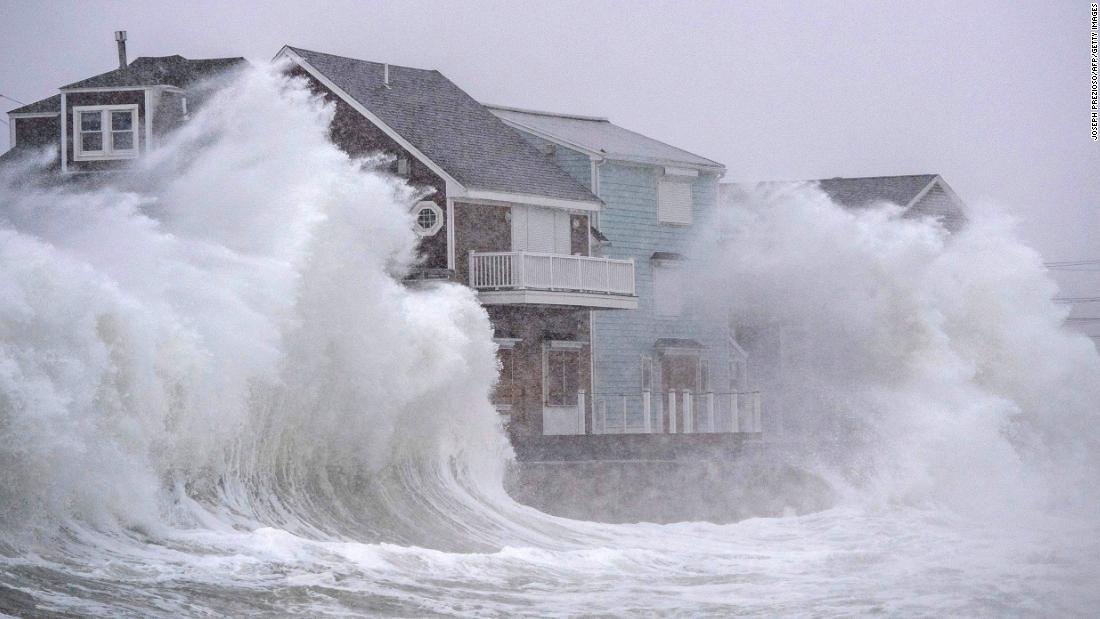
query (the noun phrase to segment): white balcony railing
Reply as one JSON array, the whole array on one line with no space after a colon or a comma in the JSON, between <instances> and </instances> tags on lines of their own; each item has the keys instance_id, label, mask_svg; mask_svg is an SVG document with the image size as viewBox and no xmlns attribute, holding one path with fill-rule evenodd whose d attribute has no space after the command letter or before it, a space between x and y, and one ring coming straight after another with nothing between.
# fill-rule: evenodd
<instances>
[{"instance_id":1,"label":"white balcony railing","mask_svg":"<svg viewBox=\"0 0 1100 619\"><path fill-rule=\"evenodd\" d=\"M485 253L471 252L469 258L470 286L481 291L504 290L534 290L561 291L631 296L635 295L634 270L634 261L596 257L526 252L503 252Z\"/></svg>"}]
</instances>

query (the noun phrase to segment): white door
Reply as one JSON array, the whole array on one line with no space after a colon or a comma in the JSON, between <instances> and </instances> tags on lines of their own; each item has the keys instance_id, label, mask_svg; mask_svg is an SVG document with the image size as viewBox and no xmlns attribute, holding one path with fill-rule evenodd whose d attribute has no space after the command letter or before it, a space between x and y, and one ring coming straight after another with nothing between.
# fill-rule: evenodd
<instances>
[{"instance_id":1,"label":"white door","mask_svg":"<svg viewBox=\"0 0 1100 619\"><path fill-rule=\"evenodd\" d=\"M570 254L571 244L570 216L568 212L557 209L536 207L516 206L512 208L512 228L513 250L545 253Z\"/></svg>"}]
</instances>

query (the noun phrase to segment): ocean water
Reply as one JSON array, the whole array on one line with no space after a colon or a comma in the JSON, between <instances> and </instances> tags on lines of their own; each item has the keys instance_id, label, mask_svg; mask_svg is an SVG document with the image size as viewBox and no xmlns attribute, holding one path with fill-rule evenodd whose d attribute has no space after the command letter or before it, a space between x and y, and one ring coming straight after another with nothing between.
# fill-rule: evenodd
<instances>
[{"instance_id":1,"label":"ocean water","mask_svg":"<svg viewBox=\"0 0 1100 619\"><path fill-rule=\"evenodd\" d=\"M888 207L857 213L842 211L811 188L760 189L716 224L729 242L705 244L697 289L731 291L693 299L700 312L760 314L813 329L798 380L785 391L785 442L812 446L824 433L821 409L839 410L852 434L845 458L805 466L833 489L835 504L817 513L746 519L736 523L604 524L555 518L514 502L502 489L511 450L487 397L497 374L490 325L471 292L459 286L406 289L399 278L416 260L410 205L416 193L375 170L374 161L350 160L326 140L331 111L297 83L264 69L234 77L193 120L143 162L138 174L56 187L26 180L38 160L0 174L0 612L16 616L501 616L728 615L1085 616L1100 608L1100 529L1096 492L1100 359L1090 341L1065 331L1039 256L1013 239L1010 224L992 208L978 208L968 229L952 239L930 222L903 221Z\"/></svg>"}]
</instances>

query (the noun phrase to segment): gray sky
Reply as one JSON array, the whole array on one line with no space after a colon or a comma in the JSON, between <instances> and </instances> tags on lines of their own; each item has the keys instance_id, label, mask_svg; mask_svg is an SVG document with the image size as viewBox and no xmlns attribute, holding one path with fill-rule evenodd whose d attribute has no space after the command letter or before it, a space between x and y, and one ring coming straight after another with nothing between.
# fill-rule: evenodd
<instances>
[{"instance_id":1,"label":"gray sky","mask_svg":"<svg viewBox=\"0 0 1100 619\"><path fill-rule=\"evenodd\" d=\"M1089 137L1089 1L1080 0L1012 5L1002 2L520 2L299 2L0 2L0 93L27 102L55 93L58 86L114 67L113 30L128 29L130 56L180 54L190 57L239 55L269 60L284 43L355 57L439 70L483 102L607 116L618 123L727 164L729 181L940 172L966 201L998 201L1021 219L1021 235L1051 260L1100 258L1100 146ZM1100 296L1100 271L1060 275L1067 294ZM0 110L17 107L5 99Z\"/></svg>"}]
</instances>

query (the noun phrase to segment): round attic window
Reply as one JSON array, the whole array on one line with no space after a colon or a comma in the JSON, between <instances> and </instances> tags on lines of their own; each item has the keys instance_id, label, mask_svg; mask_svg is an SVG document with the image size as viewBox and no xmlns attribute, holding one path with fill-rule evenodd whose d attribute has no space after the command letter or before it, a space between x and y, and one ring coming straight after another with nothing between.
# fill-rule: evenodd
<instances>
[{"instance_id":1,"label":"round attic window","mask_svg":"<svg viewBox=\"0 0 1100 619\"><path fill-rule=\"evenodd\" d=\"M442 227L444 218L442 210L435 202L429 201L421 201L416 204L415 209L415 231L421 236L431 236L436 234Z\"/></svg>"}]
</instances>

